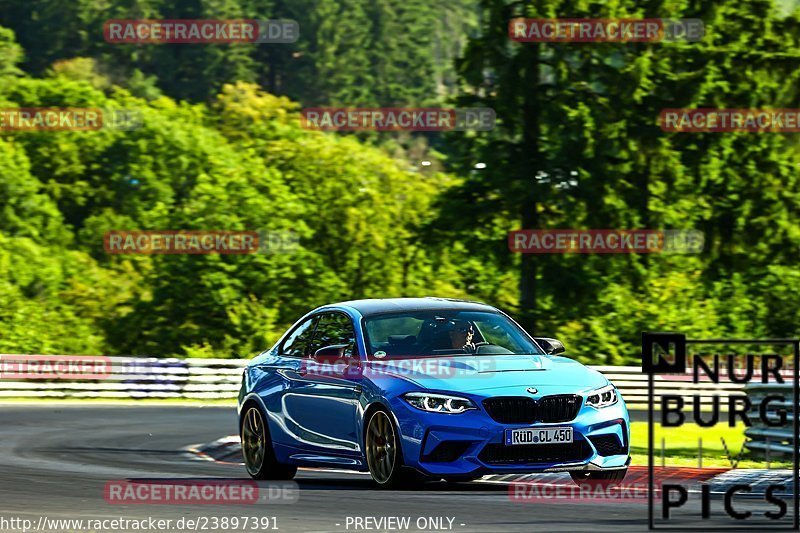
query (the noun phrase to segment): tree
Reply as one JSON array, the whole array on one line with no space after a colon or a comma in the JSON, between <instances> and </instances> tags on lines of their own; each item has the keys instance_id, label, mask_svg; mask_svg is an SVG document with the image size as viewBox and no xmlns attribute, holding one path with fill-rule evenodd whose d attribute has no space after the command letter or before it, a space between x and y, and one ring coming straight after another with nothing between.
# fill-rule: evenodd
<instances>
[{"instance_id":1,"label":"tree","mask_svg":"<svg viewBox=\"0 0 800 533\"><path fill-rule=\"evenodd\" d=\"M555 332L568 324L593 324L583 335L569 330L586 354L612 353L618 344L634 345L642 324L617 323L625 293L631 300L650 298L661 303L655 319L669 329L670 309L679 309L696 319L684 325L707 331L705 317L714 316L723 332L743 330L743 300L765 296L747 289L769 263L784 262L784 252L798 247L791 220L797 220L796 174L790 170L797 155L794 143L782 135L663 133L656 120L662 109L680 107L797 107L796 85L782 81L797 75L798 50L795 40L777 37L794 33L796 18L780 18L766 1L727 2L665 13L630 2L608 7L591 2L578 5L534 2L512 3L491 0L483 1L483 34L471 40L459 67L465 85L460 104L490 106L497 112L498 128L486 134L453 136L455 169L469 177L443 204L442 223L456 224L466 236L479 230L458 221L477 222L483 237L504 244L495 247L478 240L472 250L499 265L509 261L503 233L516 228L701 228L707 235L707 252L699 256L564 256L524 255L519 258L519 313L526 327ZM703 18L709 35L701 43L620 44L510 43L506 25L513 17L553 18L569 13L570 18L635 17ZM675 285L692 288L684 293L693 302L661 300ZM732 310L701 305L710 296L736 299ZM768 324L747 321L751 331L773 328ZM484 171L471 170L477 161L485 163ZM769 224L778 231L771 234L762 224ZM505 231L495 229L505 220Z\"/></svg>"}]
</instances>

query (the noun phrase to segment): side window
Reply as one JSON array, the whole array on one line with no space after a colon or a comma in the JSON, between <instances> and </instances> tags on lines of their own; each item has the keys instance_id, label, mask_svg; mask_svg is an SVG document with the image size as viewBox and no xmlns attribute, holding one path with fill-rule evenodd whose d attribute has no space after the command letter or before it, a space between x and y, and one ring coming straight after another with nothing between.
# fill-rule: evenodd
<instances>
[{"instance_id":1,"label":"side window","mask_svg":"<svg viewBox=\"0 0 800 533\"><path fill-rule=\"evenodd\" d=\"M311 317L296 328L286 339L283 343L280 352L283 355L298 357L307 357L311 352L312 339L314 332L314 325L316 321L316 317Z\"/></svg>"},{"instance_id":2,"label":"side window","mask_svg":"<svg viewBox=\"0 0 800 533\"><path fill-rule=\"evenodd\" d=\"M319 321L314 338L312 352L323 347L333 345L348 345L343 354L347 357L353 357L355 341L354 328L351 319L345 315L340 313L327 313L320 316Z\"/></svg>"}]
</instances>

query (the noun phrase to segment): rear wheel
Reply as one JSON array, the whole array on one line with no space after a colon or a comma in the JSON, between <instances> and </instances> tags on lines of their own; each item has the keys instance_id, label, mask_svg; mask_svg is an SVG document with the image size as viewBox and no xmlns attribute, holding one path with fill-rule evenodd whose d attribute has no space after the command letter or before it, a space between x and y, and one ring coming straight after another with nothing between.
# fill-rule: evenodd
<instances>
[{"instance_id":1,"label":"rear wheel","mask_svg":"<svg viewBox=\"0 0 800 533\"><path fill-rule=\"evenodd\" d=\"M260 409L253 404L244 409L240 422L240 433L244 462L249 475L254 479L261 480L291 480L297 472L297 466L282 464L277 461L264 417Z\"/></svg>"},{"instance_id":2,"label":"rear wheel","mask_svg":"<svg viewBox=\"0 0 800 533\"><path fill-rule=\"evenodd\" d=\"M379 488L404 488L412 486L421 480L411 471L403 466L399 435L390 416L386 411L379 409L372 413L366 426L365 441L365 453L368 468L371 476Z\"/></svg>"},{"instance_id":3,"label":"rear wheel","mask_svg":"<svg viewBox=\"0 0 800 533\"><path fill-rule=\"evenodd\" d=\"M598 486L605 487L616 486L620 484L627 474L627 468L607 471L578 471L570 472L572 479L577 485L582 486L588 485L594 487Z\"/></svg>"}]
</instances>

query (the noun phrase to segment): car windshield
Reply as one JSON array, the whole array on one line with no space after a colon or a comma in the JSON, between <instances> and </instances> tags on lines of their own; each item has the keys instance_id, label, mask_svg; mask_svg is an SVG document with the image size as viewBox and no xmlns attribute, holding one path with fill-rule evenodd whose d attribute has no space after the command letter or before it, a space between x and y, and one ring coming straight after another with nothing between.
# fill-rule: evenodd
<instances>
[{"instance_id":1,"label":"car windshield","mask_svg":"<svg viewBox=\"0 0 800 533\"><path fill-rule=\"evenodd\" d=\"M366 340L369 355L371 359L455 356L469 354L479 355L530 354L543 355L543 353L516 324L500 313L471 311L432 310L376 315L365 319Z\"/></svg>"}]
</instances>

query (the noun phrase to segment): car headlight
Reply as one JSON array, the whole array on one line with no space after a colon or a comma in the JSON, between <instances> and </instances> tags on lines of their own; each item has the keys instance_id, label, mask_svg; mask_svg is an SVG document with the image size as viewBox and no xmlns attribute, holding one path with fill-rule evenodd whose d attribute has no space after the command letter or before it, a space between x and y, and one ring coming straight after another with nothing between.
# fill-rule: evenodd
<instances>
[{"instance_id":1,"label":"car headlight","mask_svg":"<svg viewBox=\"0 0 800 533\"><path fill-rule=\"evenodd\" d=\"M457 414L468 410L477 408L474 402L466 398L456 396L428 393L412 392L404 395L403 398L411 405L416 408L424 411L451 414Z\"/></svg>"},{"instance_id":2,"label":"car headlight","mask_svg":"<svg viewBox=\"0 0 800 533\"><path fill-rule=\"evenodd\" d=\"M610 384L606 386L591 392L586 399L586 404L597 409L607 407L616 404L618 401L618 393L614 385Z\"/></svg>"}]
</instances>

